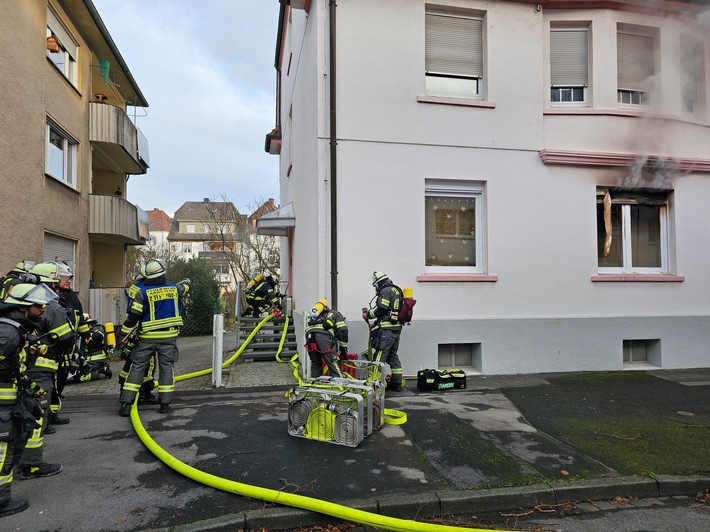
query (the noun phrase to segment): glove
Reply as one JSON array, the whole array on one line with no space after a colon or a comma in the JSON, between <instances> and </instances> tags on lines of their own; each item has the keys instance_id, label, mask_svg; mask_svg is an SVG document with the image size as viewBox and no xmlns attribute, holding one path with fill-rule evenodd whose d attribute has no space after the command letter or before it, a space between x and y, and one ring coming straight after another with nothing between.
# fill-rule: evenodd
<instances>
[{"instance_id":1,"label":"glove","mask_svg":"<svg viewBox=\"0 0 710 532\"><path fill-rule=\"evenodd\" d=\"M342 348L340 351L339 356L341 361L347 361L348 359L348 357L347 348Z\"/></svg>"}]
</instances>

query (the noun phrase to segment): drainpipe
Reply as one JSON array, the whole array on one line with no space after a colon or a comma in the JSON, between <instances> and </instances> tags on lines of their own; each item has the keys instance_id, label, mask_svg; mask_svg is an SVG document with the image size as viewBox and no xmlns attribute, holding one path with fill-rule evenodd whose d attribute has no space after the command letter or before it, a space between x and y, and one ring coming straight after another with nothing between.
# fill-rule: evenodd
<instances>
[{"instance_id":1,"label":"drainpipe","mask_svg":"<svg viewBox=\"0 0 710 532\"><path fill-rule=\"evenodd\" d=\"M329 80L330 100L330 192L331 226L331 308L338 308L338 282L337 226L337 146L336 123L336 0L329 0L329 66L330 76Z\"/></svg>"}]
</instances>

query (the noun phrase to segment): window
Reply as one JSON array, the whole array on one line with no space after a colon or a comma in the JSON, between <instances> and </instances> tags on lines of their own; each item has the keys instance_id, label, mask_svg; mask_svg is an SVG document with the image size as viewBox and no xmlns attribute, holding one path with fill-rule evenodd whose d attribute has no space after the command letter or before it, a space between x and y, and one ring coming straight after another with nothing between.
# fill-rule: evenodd
<instances>
[{"instance_id":1,"label":"window","mask_svg":"<svg viewBox=\"0 0 710 532\"><path fill-rule=\"evenodd\" d=\"M668 273L667 215L668 191L654 191L648 192L602 189L597 192L597 231L598 265L601 273Z\"/></svg>"},{"instance_id":2,"label":"window","mask_svg":"<svg viewBox=\"0 0 710 532\"><path fill-rule=\"evenodd\" d=\"M438 356L437 367L440 369L447 369L460 368L473 369L477 371L481 370L481 343L452 343L450 344L438 344Z\"/></svg>"},{"instance_id":3,"label":"window","mask_svg":"<svg viewBox=\"0 0 710 532\"><path fill-rule=\"evenodd\" d=\"M47 123L46 132L46 150L45 173L75 188L76 188L76 158L77 143L73 140L57 126L51 123Z\"/></svg>"},{"instance_id":4,"label":"window","mask_svg":"<svg viewBox=\"0 0 710 532\"><path fill-rule=\"evenodd\" d=\"M653 36L618 31L617 36L617 67L618 103L634 105L644 105L649 103L647 82L654 74L654 40Z\"/></svg>"},{"instance_id":5,"label":"window","mask_svg":"<svg viewBox=\"0 0 710 532\"><path fill-rule=\"evenodd\" d=\"M439 94L447 96L481 97L481 82L483 75L483 23L482 18L454 12L427 10L425 17L425 64L426 90L428 94Z\"/></svg>"},{"instance_id":6,"label":"window","mask_svg":"<svg viewBox=\"0 0 710 532\"><path fill-rule=\"evenodd\" d=\"M482 249L482 185L477 183L436 180L427 180L425 200L425 239L426 265L428 271L444 271L448 273L463 272L471 273L483 272Z\"/></svg>"},{"instance_id":7,"label":"window","mask_svg":"<svg viewBox=\"0 0 710 532\"><path fill-rule=\"evenodd\" d=\"M572 28L551 28L550 37L551 103L586 103L587 99L588 73L588 29Z\"/></svg>"},{"instance_id":8,"label":"window","mask_svg":"<svg viewBox=\"0 0 710 532\"><path fill-rule=\"evenodd\" d=\"M184 244L183 242L182 249L183 253L187 254L188 253L192 254L192 243L190 242L185 242Z\"/></svg>"},{"instance_id":9,"label":"window","mask_svg":"<svg viewBox=\"0 0 710 532\"><path fill-rule=\"evenodd\" d=\"M196 225L194 224L188 224L187 223L186 228L187 233L195 233L196 231Z\"/></svg>"},{"instance_id":10,"label":"window","mask_svg":"<svg viewBox=\"0 0 710 532\"><path fill-rule=\"evenodd\" d=\"M47 56L69 81L76 87L78 82L77 73L77 63L78 45L61 22L58 17L52 10L48 8L47 13Z\"/></svg>"},{"instance_id":11,"label":"window","mask_svg":"<svg viewBox=\"0 0 710 532\"><path fill-rule=\"evenodd\" d=\"M688 36L682 35L680 43L681 57L680 66L681 64L681 84L682 112L689 114L697 118L701 118L701 108L705 101L701 99L705 92L705 74L704 67L705 61L703 43L698 39Z\"/></svg>"}]
</instances>

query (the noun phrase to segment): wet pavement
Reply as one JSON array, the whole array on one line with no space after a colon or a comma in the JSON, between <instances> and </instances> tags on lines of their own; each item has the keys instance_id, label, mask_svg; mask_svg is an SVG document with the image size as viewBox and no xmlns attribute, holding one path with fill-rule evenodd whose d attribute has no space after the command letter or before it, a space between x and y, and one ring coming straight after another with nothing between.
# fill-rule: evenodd
<instances>
[{"instance_id":1,"label":"wet pavement","mask_svg":"<svg viewBox=\"0 0 710 532\"><path fill-rule=\"evenodd\" d=\"M226 479L218 489L188 478L157 459L138 438L130 419L118 416L118 373L123 363L113 362L113 379L68 385L62 412L72 421L45 438L45 461L61 462L65 469L55 477L13 482L13 498L27 498L31 505L25 512L1 519L3 530L283 530L353 520L370 528L374 522L342 518L341 508L363 510L372 515L408 520L559 504L566 501L611 500L618 496L641 500L698 493L710 488L710 468L704 460L675 455L676 469L636 474L633 464L616 457L607 447L585 447L584 440L624 441L624 430L605 434L566 432L560 419L595 419L601 424L606 416L627 416L629 410L654 421L678 424L692 439L710 437L710 369L640 372L643 377L596 380L574 375L469 376L466 390L421 393L410 378L406 391L386 394L385 407L406 413L406 424L386 424L353 448L290 436L288 432L288 390L297 384L290 363L236 361L222 377L224 388L213 388L210 375L178 382L171 414L159 415L156 406L139 407L140 421L157 444L176 459L215 479ZM182 375L211 367L212 337L182 338L176 374ZM292 495L341 505L325 507L325 514L299 508ZM234 337L224 336L225 360L235 351ZM406 521L395 521L390 529L407 530Z\"/></svg>"}]
</instances>

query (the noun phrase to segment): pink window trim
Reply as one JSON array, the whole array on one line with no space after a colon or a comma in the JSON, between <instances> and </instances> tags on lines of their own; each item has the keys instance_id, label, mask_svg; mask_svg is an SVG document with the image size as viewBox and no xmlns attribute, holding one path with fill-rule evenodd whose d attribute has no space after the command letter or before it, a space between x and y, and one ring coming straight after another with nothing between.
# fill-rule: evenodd
<instances>
[{"instance_id":1,"label":"pink window trim","mask_svg":"<svg viewBox=\"0 0 710 532\"><path fill-rule=\"evenodd\" d=\"M439 97L431 96L417 96L417 101L423 103L428 103L450 105L477 107L486 108L495 108L496 106L495 102L460 98Z\"/></svg>"},{"instance_id":2,"label":"pink window trim","mask_svg":"<svg viewBox=\"0 0 710 532\"><path fill-rule=\"evenodd\" d=\"M664 274L603 274L599 275L594 275L590 278L592 282L684 282L685 278L684 276Z\"/></svg>"},{"instance_id":3,"label":"pink window trim","mask_svg":"<svg viewBox=\"0 0 710 532\"><path fill-rule=\"evenodd\" d=\"M636 157L634 154L581 152L575 151L553 150L544 149L539 151L540 158L544 164L576 166L586 166L593 167L597 166L608 167L626 167L633 163ZM710 172L710 159L701 159L680 158L674 159L674 163L678 169L689 173L694 172L700 172L705 173ZM650 155L647 164L652 164L657 163L662 160L661 156Z\"/></svg>"},{"instance_id":4,"label":"pink window trim","mask_svg":"<svg viewBox=\"0 0 710 532\"><path fill-rule=\"evenodd\" d=\"M417 282L498 282L498 275L474 274L421 274L416 277Z\"/></svg>"}]
</instances>

